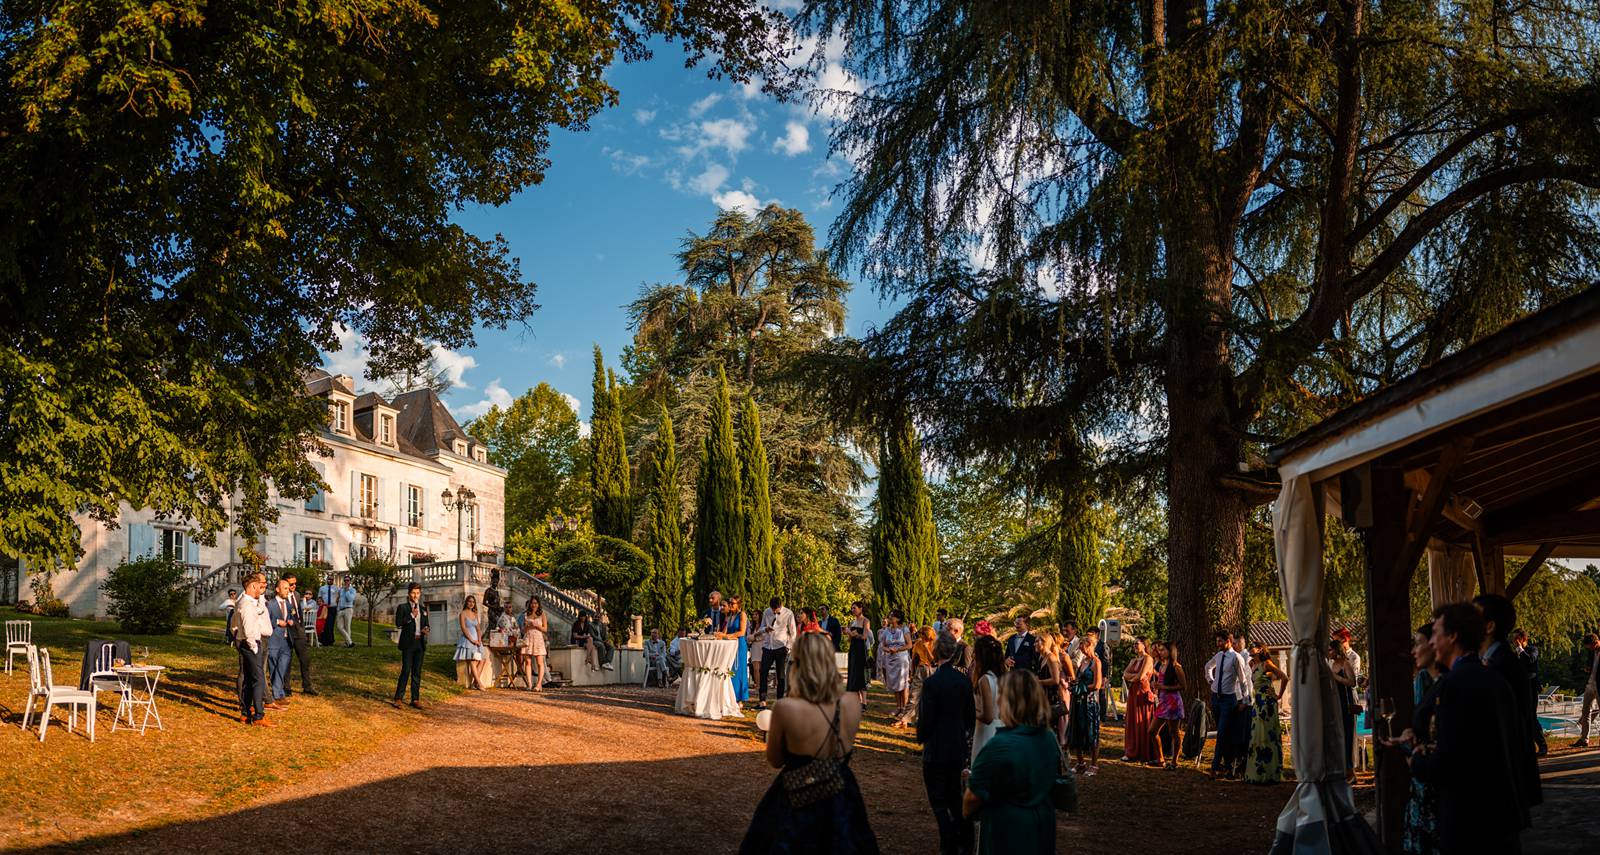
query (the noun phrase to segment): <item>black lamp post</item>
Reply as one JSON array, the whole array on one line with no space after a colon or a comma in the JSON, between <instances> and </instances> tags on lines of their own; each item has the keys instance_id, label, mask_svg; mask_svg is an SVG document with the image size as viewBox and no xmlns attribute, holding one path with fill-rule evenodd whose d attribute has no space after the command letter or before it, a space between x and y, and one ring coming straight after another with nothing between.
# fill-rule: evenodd
<instances>
[{"instance_id":1,"label":"black lamp post","mask_svg":"<svg viewBox=\"0 0 1600 855\"><path fill-rule=\"evenodd\" d=\"M457 512L457 555L456 560L461 561L461 533L462 517L468 511L476 508L475 494L470 488L462 486L454 496L448 488L441 495L443 505L447 512L453 510Z\"/></svg>"}]
</instances>

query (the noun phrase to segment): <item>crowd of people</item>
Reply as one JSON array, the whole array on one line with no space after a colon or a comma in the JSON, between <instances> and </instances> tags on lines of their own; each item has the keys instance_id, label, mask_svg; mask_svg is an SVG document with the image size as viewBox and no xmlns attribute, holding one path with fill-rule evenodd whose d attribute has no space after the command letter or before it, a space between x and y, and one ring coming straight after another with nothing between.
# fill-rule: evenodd
<instances>
[{"instance_id":1,"label":"crowd of people","mask_svg":"<svg viewBox=\"0 0 1600 855\"><path fill-rule=\"evenodd\" d=\"M274 727L265 713L286 710L294 693L290 684L290 668L293 661L298 660L302 694L318 695L312 682L309 648L312 640L306 629L309 614L304 597L297 597L298 577L292 572L280 575L274 582L272 593L268 595L266 576L257 572L245 577L243 594L230 590L224 607L227 617L225 639L239 651L240 663L237 685L240 700L241 720L246 725Z\"/></svg>"}]
</instances>

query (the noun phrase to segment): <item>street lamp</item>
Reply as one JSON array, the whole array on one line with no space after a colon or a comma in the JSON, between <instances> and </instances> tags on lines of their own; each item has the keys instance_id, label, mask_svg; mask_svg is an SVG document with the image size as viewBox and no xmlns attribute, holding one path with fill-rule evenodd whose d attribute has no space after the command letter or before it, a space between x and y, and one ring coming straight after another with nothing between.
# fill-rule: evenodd
<instances>
[{"instance_id":1,"label":"street lamp","mask_svg":"<svg viewBox=\"0 0 1600 855\"><path fill-rule=\"evenodd\" d=\"M462 517L467 511L476 509L475 494L469 487L462 486L454 496L448 488L444 490L441 497L443 505L447 512L453 510L457 512L457 561L461 561L461 533Z\"/></svg>"}]
</instances>

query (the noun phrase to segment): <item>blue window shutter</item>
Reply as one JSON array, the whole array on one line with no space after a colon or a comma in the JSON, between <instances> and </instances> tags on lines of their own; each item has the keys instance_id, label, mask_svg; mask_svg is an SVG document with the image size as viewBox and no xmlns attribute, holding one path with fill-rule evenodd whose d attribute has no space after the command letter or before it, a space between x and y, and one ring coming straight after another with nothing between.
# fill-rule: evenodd
<instances>
[{"instance_id":1,"label":"blue window shutter","mask_svg":"<svg viewBox=\"0 0 1600 855\"><path fill-rule=\"evenodd\" d=\"M297 533L293 535L294 541L294 559L296 563L304 563L306 559L305 535Z\"/></svg>"},{"instance_id":2,"label":"blue window shutter","mask_svg":"<svg viewBox=\"0 0 1600 855\"><path fill-rule=\"evenodd\" d=\"M186 562L190 564L200 564L200 546L193 538L191 533L186 540Z\"/></svg>"},{"instance_id":3,"label":"blue window shutter","mask_svg":"<svg viewBox=\"0 0 1600 855\"><path fill-rule=\"evenodd\" d=\"M132 561L153 556L156 550L156 542L155 529L150 524L134 523L128 526L129 544L128 560Z\"/></svg>"}]
</instances>

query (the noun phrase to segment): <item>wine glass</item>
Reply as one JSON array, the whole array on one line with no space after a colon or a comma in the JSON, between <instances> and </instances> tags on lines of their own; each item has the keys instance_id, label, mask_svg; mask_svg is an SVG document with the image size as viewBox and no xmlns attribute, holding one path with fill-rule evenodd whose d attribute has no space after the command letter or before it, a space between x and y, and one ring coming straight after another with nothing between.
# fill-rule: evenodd
<instances>
[{"instance_id":1,"label":"wine glass","mask_svg":"<svg viewBox=\"0 0 1600 855\"><path fill-rule=\"evenodd\" d=\"M1379 707L1378 711L1380 716L1385 722L1386 737L1392 739L1392 719L1395 714L1395 706L1392 698L1385 697L1379 700Z\"/></svg>"}]
</instances>

